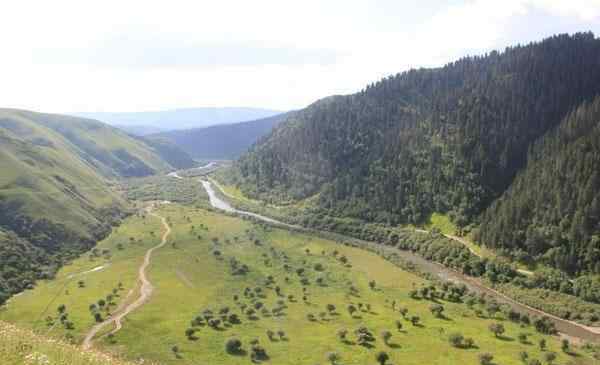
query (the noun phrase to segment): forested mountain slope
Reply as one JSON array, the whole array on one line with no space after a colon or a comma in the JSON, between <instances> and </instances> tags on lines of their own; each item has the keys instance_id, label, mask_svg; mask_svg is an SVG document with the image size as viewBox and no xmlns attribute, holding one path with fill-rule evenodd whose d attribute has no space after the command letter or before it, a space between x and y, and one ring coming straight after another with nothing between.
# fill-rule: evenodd
<instances>
[{"instance_id":1,"label":"forested mountain slope","mask_svg":"<svg viewBox=\"0 0 600 365\"><path fill-rule=\"evenodd\" d=\"M460 226L471 222L510 185L518 171L526 165L528 150L534 141L559 124L569 111L600 92L600 42L591 32L572 35L558 35L530 45L511 47L500 53L464 58L440 68L412 70L382 80L353 95L329 97L291 115L266 138L241 157L237 165L243 191L250 196L275 201L304 198L319 192L319 206L328 214L357 217L366 220L393 223L420 223L434 211L448 212Z\"/></svg>"},{"instance_id":2,"label":"forested mountain slope","mask_svg":"<svg viewBox=\"0 0 600 365\"><path fill-rule=\"evenodd\" d=\"M289 113L285 113L269 117L240 123L213 126L209 127L185 130L170 131L151 135L146 137L157 141L164 140L168 141L176 145L195 158L216 159L230 159L238 157L260 138L266 135L277 125L289 115Z\"/></svg>"},{"instance_id":3,"label":"forested mountain slope","mask_svg":"<svg viewBox=\"0 0 600 365\"><path fill-rule=\"evenodd\" d=\"M505 193L488 208L482 218L480 239L489 246L507 249L517 258L524 261L540 257L544 262L572 273L587 271L600 273L600 96L571 112L559 126L534 144L530 151L527 166Z\"/></svg>"},{"instance_id":4,"label":"forested mountain slope","mask_svg":"<svg viewBox=\"0 0 600 365\"><path fill-rule=\"evenodd\" d=\"M9 295L30 285L34 279L52 274L58 265L69 257L89 247L99 238L109 232L110 226L122 216L126 204L110 186L113 178L148 175L157 172L165 172L174 168L162 158L160 152L141 140L135 139L116 129L95 121L71 117L0 108L0 263L0 303Z\"/></svg>"}]
</instances>

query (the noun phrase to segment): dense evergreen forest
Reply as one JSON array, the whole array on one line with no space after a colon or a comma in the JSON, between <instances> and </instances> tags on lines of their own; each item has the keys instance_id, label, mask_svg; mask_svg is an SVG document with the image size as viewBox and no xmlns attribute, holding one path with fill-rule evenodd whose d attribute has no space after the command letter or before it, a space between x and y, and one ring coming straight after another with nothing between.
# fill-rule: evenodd
<instances>
[{"instance_id":1,"label":"dense evergreen forest","mask_svg":"<svg viewBox=\"0 0 600 365\"><path fill-rule=\"evenodd\" d=\"M536 141L556 128L567 115L581 104L592 100L600 91L600 42L591 32L571 35L559 35L526 46L519 45L485 55L464 58L440 68L411 70L379 81L352 95L325 98L292 115L242 156L236 166L240 188L249 196L277 203L318 195L318 206L325 214L391 224L422 223L434 212L447 213L460 228L479 222L482 213L510 187L517 174L525 168L533 150L542 149ZM494 212L507 214L510 209L497 202L484 216L483 241L492 246L519 248L533 256L546 255L550 264L573 272L573 265L595 257L582 249L595 240L589 228L571 230L572 222L585 224L587 208L581 207L580 214L562 223L562 245L543 239L544 243L531 243L526 237L549 236L547 228L555 217L580 210L577 199L538 224L527 235L528 221L518 227L508 218L493 223ZM581 184L582 195L599 192L597 183L586 190L589 178L581 171L568 184ZM522 232L506 233L512 227ZM524 207L520 215L531 214ZM593 198L581 198L592 204ZM556 184L565 184L561 178Z\"/></svg>"},{"instance_id":2,"label":"dense evergreen forest","mask_svg":"<svg viewBox=\"0 0 600 365\"><path fill-rule=\"evenodd\" d=\"M483 215L480 233L481 240L490 245L510 250L517 259L525 262L540 258L544 262L569 272L588 271L600 273L600 97L572 111L559 126L533 145L530 151L527 166L501 198L494 202Z\"/></svg>"}]
</instances>

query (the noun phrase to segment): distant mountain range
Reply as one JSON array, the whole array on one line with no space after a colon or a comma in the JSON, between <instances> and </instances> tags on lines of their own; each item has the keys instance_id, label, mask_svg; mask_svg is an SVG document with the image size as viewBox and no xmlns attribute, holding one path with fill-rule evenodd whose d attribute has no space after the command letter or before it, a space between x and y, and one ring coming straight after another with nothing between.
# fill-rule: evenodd
<instances>
[{"instance_id":1,"label":"distant mountain range","mask_svg":"<svg viewBox=\"0 0 600 365\"><path fill-rule=\"evenodd\" d=\"M130 134L138 136L144 136L164 132L168 130L161 128L153 126L143 125L133 125L129 126L125 125L114 125L114 127L118 128Z\"/></svg>"},{"instance_id":2,"label":"distant mountain range","mask_svg":"<svg viewBox=\"0 0 600 365\"><path fill-rule=\"evenodd\" d=\"M265 118L239 123L184 130L170 131L146 136L148 140L153 140L157 142L164 141L176 146L181 149L194 158L209 159L233 159L238 157L262 137L266 135L277 125L288 117L293 112L288 112Z\"/></svg>"},{"instance_id":3,"label":"distant mountain range","mask_svg":"<svg viewBox=\"0 0 600 365\"><path fill-rule=\"evenodd\" d=\"M92 112L70 113L75 116L94 119L116 126L130 133L138 135L145 135L165 131L207 127L215 125L227 124L259 119L269 117L282 112L274 110L259 108L235 107L205 107L201 108L189 108L159 111L139 112Z\"/></svg>"}]
</instances>

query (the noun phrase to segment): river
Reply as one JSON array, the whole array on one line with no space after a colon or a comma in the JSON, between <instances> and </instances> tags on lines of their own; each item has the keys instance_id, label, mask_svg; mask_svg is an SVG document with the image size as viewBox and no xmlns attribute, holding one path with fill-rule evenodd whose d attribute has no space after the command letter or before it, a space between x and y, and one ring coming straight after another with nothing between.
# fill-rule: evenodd
<instances>
[{"instance_id":1,"label":"river","mask_svg":"<svg viewBox=\"0 0 600 365\"><path fill-rule=\"evenodd\" d=\"M463 283L471 290L480 293L485 293L488 297L492 297L501 303L510 305L513 309L521 313L526 313L532 316L546 316L554 322L557 330L565 335L586 341L600 342L600 328L596 327L589 327L548 314L536 309L520 303L482 284L478 279L472 278L450 269L440 264L429 261L409 251L397 250L393 250L402 258L413 263L419 270L433 274L441 279L457 283ZM200 180L209 197L210 203L213 207L227 212L250 216L271 223L289 227L297 227L254 213L240 210L233 207L226 201L220 198L214 190L211 182L204 180Z\"/></svg>"},{"instance_id":2,"label":"river","mask_svg":"<svg viewBox=\"0 0 600 365\"><path fill-rule=\"evenodd\" d=\"M239 210L233 207L227 202L219 197L215 192L212 186L211 182L204 180L200 180L209 197L210 203L213 207L227 212L239 214L253 217L269 223L290 227L300 228L271 218L254 213L245 211Z\"/></svg>"}]
</instances>

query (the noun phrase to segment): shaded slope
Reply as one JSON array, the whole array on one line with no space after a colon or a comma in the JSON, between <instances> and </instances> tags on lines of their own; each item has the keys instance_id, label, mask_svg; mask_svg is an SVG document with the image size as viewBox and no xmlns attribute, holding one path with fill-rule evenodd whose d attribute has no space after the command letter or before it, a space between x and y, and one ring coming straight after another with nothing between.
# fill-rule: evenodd
<instances>
[{"instance_id":1,"label":"shaded slope","mask_svg":"<svg viewBox=\"0 0 600 365\"><path fill-rule=\"evenodd\" d=\"M217 159L231 159L239 156L258 140L269 133L278 124L290 114L286 113L270 117L256 120L232 124L213 126L205 128L166 132L152 135L147 137L156 140L166 140L182 149L190 155L196 158Z\"/></svg>"},{"instance_id":2,"label":"shaded slope","mask_svg":"<svg viewBox=\"0 0 600 365\"><path fill-rule=\"evenodd\" d=\"M531 45L507 48L503 53L493 52L485 56L464 58L441 68L413 70L384 79L353 95L326 98L290 116L266 138L241 157L237 167L242 180L242 189L248 195L272 201L304 198L319 192L319 206L329 214L393 223L421 223L433 212L448 212L460 227L468 224L510 185L516 173L525 166L528 149L535 140L557 125L571 109L600 92L600 41L590 33L571 35L559 35Z\"/></svg>"},{"instance_id":3,"label":"shaded slope","mask_svg":"<svg viewBox=\"0 0 600 365\"><path fill-rule=\"evenodd\" d=\"M482 219L480 240L490 246L509 250L517 258L523 261L539 260L572 273L587 271L600 273L600 96L592 102L584 104L569 114L559 126L535 144L530 153L527 166L505 193L487 209Z\"/></svg>"}]
</instances>

